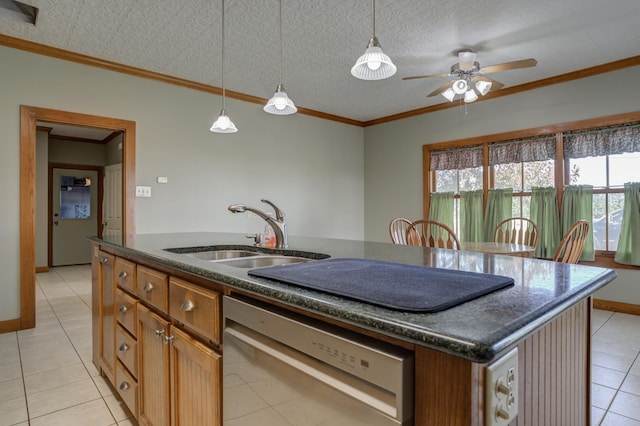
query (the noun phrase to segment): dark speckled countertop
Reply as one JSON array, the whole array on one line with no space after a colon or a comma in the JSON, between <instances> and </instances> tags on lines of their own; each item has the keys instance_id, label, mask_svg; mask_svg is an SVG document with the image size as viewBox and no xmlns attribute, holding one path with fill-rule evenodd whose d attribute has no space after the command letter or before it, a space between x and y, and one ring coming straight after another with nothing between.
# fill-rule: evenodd
<instances>
[{"instance_id":1,"label":"dark speckled countertop","mask_svg":"<svg viewBox=\"0 0 640 426\"><path fill-rule=\"evenodd\" d=\"M515 280L515 285L441 312L428 314L396 311L270 280L249 276L246 269L201 260L165 250L171 248L203 247L212 245L247 246L251 242L242 234L208 233L137 234L131 243L124 245L113 242L108 238L91 240L130 256L175 268L222 283L233 289L239 289L409 342L446 352L475 362L484 363L490 361L551 319L616 278L614 270L580 265L569 265L534 259L395 245L387 243L289 236L289 255L299 252L328 254L333 258L360 258L510 276Z\"/></svg>"}]
</instances>

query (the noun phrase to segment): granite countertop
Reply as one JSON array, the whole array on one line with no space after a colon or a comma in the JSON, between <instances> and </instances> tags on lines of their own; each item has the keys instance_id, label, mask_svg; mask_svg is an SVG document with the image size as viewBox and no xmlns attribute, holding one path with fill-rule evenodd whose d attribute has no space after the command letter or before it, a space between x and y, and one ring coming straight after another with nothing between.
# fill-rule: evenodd
<instances>
[{"instance_id":1,"label":"granite countertop","mask_svg":"<svg viewBox=\"0 0 640 426\"><path fill-rule=\"evenodd\" d=\"M479 253L396 245L389 243L289 236L289 252L321 253L336 258L360 258L508 276L514 279L515 285L446 310L434 313L400 312L313 290L248 275L248 269L238 268L170 252L164 249L224 245L231 247L249 246L251 241L242 234L213 233L139 234L125 245L110 241L108 237L89 239L125 254L181 270L216 281L236 289L255 294L415 344L439 350L478 363L488 362L520 341L537 328L616 278L614 270L580 265L570 265L541 260L510 256L488 255Z\"/></svg>"}]
</instances>

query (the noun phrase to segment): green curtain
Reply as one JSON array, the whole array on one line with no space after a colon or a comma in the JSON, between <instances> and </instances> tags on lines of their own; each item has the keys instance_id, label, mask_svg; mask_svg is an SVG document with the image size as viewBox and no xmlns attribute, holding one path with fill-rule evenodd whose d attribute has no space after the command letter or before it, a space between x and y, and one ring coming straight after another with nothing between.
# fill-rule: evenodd
<instances>
[{"instance_id":1,"label":"green curtain","mask_svg":"<svg viewBox=\"0 0 640 426\"><path fill-rule=\"evenodd\" d=\"M493 241L493 238L496 226L503 220L512 217L512 197L513 189L509 188L504 189L489 189L488 194L487 204L484 217L483 228L484 241Z\"/></svg>"},{"instance_id":2,"label":"green curtain","mask_svg":"<svg viewBox=\"0 0 640 426\"><path fill-rule=\"evenodd\" d=\"M588 233L580 260L595 261L595 254L593 242L593 186L589 185L569 185L564 188L562 205L561 224L562 224L561 231L563 236L577 220L588 220L590 225Z\"/></svg>"},{"instance_id":3,"label":"green curtain","mask_svg":"<svg viewBox=\"0 0 640 426\"><path fill-rule=\"evenodd\" d=\"M624 183L624 205L623 216L617 250L614 259L617 263L640 266L640 182Z\"/></svg>"},{"instance_id":4,"label":"green curtain","mask_svg":"<svg viewBox=\"0 0 640 426\"><path fill-rule=\"evenodd\" d=\"M530 219L538 226L539 234L539 239L535 254L536 257L549 259L553 257L557 249L561 239L560 223L556 189L552 187L546 188L532 188L531 207L531 215Z\"/></svg>"},{"instance_id":5,"label":"green curtain","mask_svg":"<svg viewBox=\"0 0 640 426\"><path fill-rule=\"evenodd\" d=\"M478 242L483 240L483 190L477 190L475 191L460 191L460 242Z\"/></svg>"},{"instance_id":6,"label":"green curtain","mask_svg":"<svg viewBox=\"0 0 640 426\"><path fill-rule=\"evenodd\" d=\"M436 192L431 194L429 212L429 219L444 223L452 229L454 229L454 192Z\"/></svg>"}]
</instances>

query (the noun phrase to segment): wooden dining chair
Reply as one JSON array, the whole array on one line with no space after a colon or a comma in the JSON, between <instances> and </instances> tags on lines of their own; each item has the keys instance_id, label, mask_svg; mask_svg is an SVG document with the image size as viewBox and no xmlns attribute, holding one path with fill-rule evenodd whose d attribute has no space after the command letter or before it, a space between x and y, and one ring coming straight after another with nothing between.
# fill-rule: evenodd
<instances>
[{"instance_id":1,"label":"wooden dining chair","mask_svg":"<svg viewBox=\"0 0 640 426\"><path fill-rule=\"evenodd\" d=\"M501 243L505 243L525 245L533 247L536 247L539 236L538 229L535 223L528 218L520 217L513 217L501 221L496 227L494 233L494 242Z\"/></svg>"},{"instance_id":2,"label":"wooden dining chair","mask_svg":"<svg viewBox=\"0 0 640 426\"><path fill-rule=\"evenodd\" d=\"M411 223L411 221L405 218L395 218L390 222L389 227L389 231L391 239L394 244L407 245L406 235L406 231L408 227Z\"/></svg>"},{"instance_id":3,"label":"wooden dining chair","mask_svg":"<svg viewBox=\"0 0 640 426\"><path fill-rule=\"evenodd\" d=\"M589 227L589 222L585 220L579 220L564 235L554 256L553 261L564 263L578 263L581 256L588 233Z\"/></svg>"},{"instance_id":4,"label":"wooden dining chair","mask_svg":"<svg viewBox=\"0 0 640 426\"><path fill-rule=\"evenodd\" d=\"M445 224L435 221L423 219L412 222L408 227L406 231L406 236L407 244L411 245L429 247L444 248L460 250L461 246L457 236L454 231Z\"/></svg>"}]
</instances>

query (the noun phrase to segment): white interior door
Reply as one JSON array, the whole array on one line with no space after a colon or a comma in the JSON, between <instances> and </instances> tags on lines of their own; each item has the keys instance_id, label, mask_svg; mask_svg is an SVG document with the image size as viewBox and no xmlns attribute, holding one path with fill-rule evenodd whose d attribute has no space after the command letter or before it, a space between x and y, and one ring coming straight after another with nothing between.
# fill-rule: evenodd
<instances>
[{"instance_id":1,"label":"white interior door","mask_svg":"<svg viewBox=\"0 0 640 426\"><path fill-rule=\"evenodd\" d=\"M105 167L103 202L103 236L112 238L121 241L122 235L122 164L119 163Z\"/></svg>"},{"instance_id":2,"label":"white interior door","mask_svg":"<svg viewBox=\"0 0 640 426\"><path fill-rule=\"evenodd\" d=\"M98 175L96 171L88 170L64 169L54 168L52 174L53 189L52 194L52 266L82 264L91 263L90 244L86 237L97 235L98 227Z\"/></svg>"}]
</instances>

